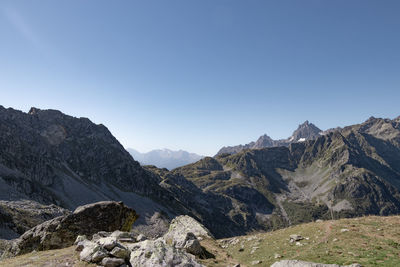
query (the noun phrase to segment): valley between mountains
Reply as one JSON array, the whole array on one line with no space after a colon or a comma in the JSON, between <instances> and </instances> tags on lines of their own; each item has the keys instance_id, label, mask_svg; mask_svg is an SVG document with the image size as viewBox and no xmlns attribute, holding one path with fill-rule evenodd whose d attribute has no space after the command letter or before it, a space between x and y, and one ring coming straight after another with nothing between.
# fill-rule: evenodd
<instances>
[{"instance_id":1,"label":"valley between mountains","mask_svg":"<svg viewBox=\"0 0 400 267\"><path fill-rule=\"evenodd\" d=\"M400 214L400 117L392 119L371 118L359 124L323 131L307 120L288 139L274 140L266 135L249 144L223 148L213 157L205 157L193 163L170 170L149 165L141 166L125 149L104 125L96 125L86 118L76 118L55 110L43 110L33 107L28 113L0 106L0 238L7 241L16 238L32 227L57 216L70 214L76 207L86 204L106 200L122 201L140 216L135 223L136 231L154 229L154 237L167 230L159 225L167 224L178 215L188 215L203 224L215 238L231 238L251 233L275 230L319 220L332 220L370 215L388 216Z\"/></svg>"}]
</instances>

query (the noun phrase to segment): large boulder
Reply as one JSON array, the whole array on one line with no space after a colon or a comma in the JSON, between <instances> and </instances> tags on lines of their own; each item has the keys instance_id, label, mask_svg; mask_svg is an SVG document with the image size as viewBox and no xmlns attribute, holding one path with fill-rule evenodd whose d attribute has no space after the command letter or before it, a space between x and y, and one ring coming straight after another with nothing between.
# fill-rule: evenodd
<instances>
[{"instance_id":1,"label":"large boulder","mask_svg":"<svg viewBox=\"0 0 400 267\"><path fill-rule=\"evenodd\" d=\"M131 229L133 223L138 217L133 209L126 206L121 202L108 201L104 201L78 207L72 214L61 216L45 222L29 230L16 240L5 252L3 257L13 256L27 253L36 250L42 250L57 249L67 247L73 245L78 235L82 235L91 236L96 233L102 231L112 232L116 230L127 231Z\"/></svg>"},{"instance_id":2,"label":"large boulder","mask_svg":"<svg viewBox=\"0 0 400 267\"><path fill-rule=\"evenodd\" d=\"M213 238L209 231L201 224L194 219L188 216L184 215L185 216L179 216L172 220L168 231L163 238L167 244L171 245L179 249L185 249L189 253L196 255L200 255L203 253L203 249L200 244L199 240L201 240L204 238Z\"/></svg>"},{"instance_id":3,"label":"large boulder","mask_svg":"<svg viewBox=\"0 0 400 267\"><path fill-rule=\"evenodd\" d=\"M173 237L185 237L189 233L193 233L200 241L204 238L213 238L212 234L209 231L209 230L196 220L195 219L191 217L186 215L181 215L183 216L178 216L171 221L168 232L164 235L165 240L166 239L170 238L175 239L177 239Z\"/></svg>"},{"instance_id":4,"label":"large boulder","mask_svg":"<svg viewBox=\"0 0 400 267\"><path fill-rule=\"evenodd\" d=\"M128 248L132 251L130 255L130 262L133 267L173 266L180 267L199 267L203 266L196 261L194 256L185 252L184 250L178 249L171 245L166 243L163 238L159 238L155 240L147 240L133 244L129 244Z\"/></svg>"},{"instance_id":5,"label":"large boulder","mask_svg":"<svg viewBox=\"0 0 400 267\"><path fill-rule=\"evenodd\" d=\"M308 262L297 260L281 260L283 261L276 262L270 266L273 267L361 267L361 265L360 264L356 264L348 265L344 266L335 264L326 264L318 263Z\"/></svg>"}]
</instances>

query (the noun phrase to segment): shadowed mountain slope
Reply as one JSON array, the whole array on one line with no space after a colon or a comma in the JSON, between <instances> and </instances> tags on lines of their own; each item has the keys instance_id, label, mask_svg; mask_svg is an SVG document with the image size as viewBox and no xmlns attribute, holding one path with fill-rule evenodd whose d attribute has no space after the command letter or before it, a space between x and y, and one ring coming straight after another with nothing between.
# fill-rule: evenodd
<instances>
[{"instance_id":1,"label":"shadowed mountain slope","mask_svg":"<svg viewBox=\"0 0 400 267\"><path fill-rule=\"evenodd\" d=\"M156 212L167 214L170 218L178 214L188 214L194 217L198 216L217 236L226 236L244 232L241 228L237 227L224 212L208 208L225 201L224 197L204 193L189 181L181 177L172 177L166 180L171 182L168 186L165 179L161 179L158 173L142 168L112 135L105 126L92 123L89 119L72 117L55 110L41 110L34 107L27 113L0 106L0 200L15 201L23 199L36 201L43 204L54 204L71 210L80 205L105 200L115 200L122 201L136 210L140 216L138 223L143 223ZM0 219L0 227L8 227L10 219ZM220 205L225 210L228 205L224 203ZM192 198L198 192L198 201ZM229 226L233 227L218 227L218 225ZM4 229L8 231L13 229Z\"/></svg>"}]
</instances>

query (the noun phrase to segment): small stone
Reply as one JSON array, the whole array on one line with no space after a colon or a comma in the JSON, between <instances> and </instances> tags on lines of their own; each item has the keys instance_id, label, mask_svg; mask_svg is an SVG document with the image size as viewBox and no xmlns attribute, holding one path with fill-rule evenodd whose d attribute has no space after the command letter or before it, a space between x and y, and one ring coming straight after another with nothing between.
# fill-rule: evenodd
<instances>
[{"instance_id":1,"label":"small stone","mask_svg":"<svg viewBox=\"0 0 400 267\"><path fill-rule=\"evenodd\" d=\"M198 255L202 254L203 250L201 246L199 241L196 239L192 239L187 241L184 247L186 251L186 252L190 253L194 255Z\"/></svg>"},{"instance_id":2,"label":"small stone","mask_svg":"<svg viewBox=\"0 0 400 267\"><path fill-rule=\"evenodd\" d=\"M138 242L145 241L147 239L143 234L139 234L136 238L137 243Z\"/></svg>"},{"instance_id":3,"label":"small stone","mask_svg":"<svg viewBox=\"0 0 400 267\"><path fill-rule=\"evenodd\" d=\"M296 242L296 246L302 246L304 245L299 242Z\"/></svg>"},{"instance_id":4,"label":"small stone","mask_svg":"<svg viewBox=\"0 0 400 267\"><path fill-rule=\"evenodd\" d=\"M85 245L85 243L86 242L83 241L79 242L76 246L75 251L80 252L84 249Z\"/></svg>"},{"instance_id":5,"label":"small stone","mask_svg":"<svg viewBox=\"0 0 400 267\"><path fill-rule=\"evenodd\" d=\"M319 223L323 222L323 220L321 219L317 219L316 222Z\"/></svg>"},{"instance_id":6,"label":"small stone","mask_svg":"<svg viewBox=\"0 0 400 267\"><path fill-rule=\"evenodd\" d=\"M80 258L82 261L91 262L92 258L92 254L93 255L102 248L101 247L95 243L88 241L87 243L86 241L83 249L80 253Z\"/></svg>"},{"instance_id":7,"label":"small stone","mask_svg":"<svg viewBox=\"0 0 400 267\"><path fill-rule=\"evenodd\" d=\"M344 232L348 232L350 230L345 228L343 229L341 229L342 234Z\"/></svg>"},{"instance_id":8,"label":"small stone","mask_svg":"<svg viewBox=\"0 0 400 267\"><path fill-rule=\"evenodd\" d=\"M91 262L97 263L101 261L103 261L101 260L109 255L103 250L99 250L97 251L92 255Z\"/></svg>"},{"instance_id":9,"label":"small stone","mask_svg":"<svg viewBox=\"0 0 400 267\"><path fill-rule=\"evenodd\" d=\"M334 242L338 241L338 239L336 238L334 238L333 241Z\"/></svg>"},{"instance_id":10,"label":"small stone","mask_svg":"<svg viewBox=\"0 0 400 267\"><path fill-rule=\"evenodd\" d=\"M119 238L118 241L122 243L135 243L136 241L135 239L131 238Z\"/></svg>"},{"instance_id":11,"label":"small stone","mask_svg":"<svg viewBox=\"0 0 400 267\"><path fill-rule=\"evenodd\" d=\"M104 238L100 238L100 239L96 242L104 248L108 250L112 250L117 244L117 242L115 238L113 237L105 237Z\"/></svg>"},{"instance_id":12,"label":"small stone","mask_svg":"<svg viewBox=\"0 0 400 267\"><path fill-rule=\"evenodd\" d=\"M258 260L254 260L256 261L252 261L251 264L252 265L257 265L262 263L262 261Z\"/></svg>"},{"instance_id":13,"label":"small stone","mask_svg":"<svg viewBox=\"0 0 400 267\"><path fill-rule=\"evenodd\" d=\"M87 237L84 235L78 235L74 243L74 245L76 245L80 242L85 241L83 240L87 240Z\"/></svg>"},{"instance_id":14,"label":"small stone","mask_svg":"<svg viewBox=\"0 0 400 267\"><path fill-rule=\"evenodd\" d=\"M124 232L117 230L113 232L112 232L110 236L111 237L115 237L116 239L125 238L129 238L133 237L130 235L132 234L128 232Z\"/></svg>"},{"instance_id":15,"label":"small stone","mask_svg":"<svg viewBox=\"0 0 400 267\"><path fill-rule=\"evenodd\" d=\"M283 257L279 254L275 253L274 256L275 260L276 259Z\"/></svg>"},{"instance_id":16,"label":"small stone","mask_svg":"<svg viewBox=\"0 0 400 267\"><path fill-rule=\"evenodd\" d=\"M101 265L103 265L105 267L117 267L122 265L125 264L125 260L120 258L115 258L105 257L107 258L103 258L102 262L101 260Z\"/></svg>"},{"instance_id":17,"label":"small stone","mask_svg":"<svg viewBox=\"0 0 400 267\"><path fill-rule=\"evenodd\" d=\"M130 250L129 250L125 247L121 245L117 245L119 246L114 247L114 249L109 253L113 256L117 258L128 259L129 259L130 255Z\"/></svg>"},{"instance_id":18,"label":"small stone","mask_svg":"<svg viewBox=\"0 0 400 267\"><path fill-rule=\"evenodd\" d=\"M259 249L259 247L253 247L250 253L250 254L254 254L257 249Z\"/></svg>"},{"instance_id":19,"label":"small stone","mask_svg":"<svg viewBox=\"0 0 400 267\"><path fill-rule=\"evenodd\" d=\"M299 241L304 239L301 235L293 234L294 235L290 235L290 241L292 242Z\"/></svg>"}]
</instances>

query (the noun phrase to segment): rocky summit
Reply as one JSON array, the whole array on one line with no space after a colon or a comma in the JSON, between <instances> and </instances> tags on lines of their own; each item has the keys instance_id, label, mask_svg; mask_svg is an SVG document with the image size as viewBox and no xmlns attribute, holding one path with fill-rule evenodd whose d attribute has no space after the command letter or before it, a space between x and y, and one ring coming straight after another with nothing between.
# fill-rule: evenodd
<instances>
[{"instance_id":1,"label":"rocky summit","mask_svg":"<svg viewBox=\"0 0 400 267\"><path fill-rule=\"evenodd\" d=\"M317 127L312 123L307 120L302 124L300 124L290 137L286 139L274 140L266 134L263 135L258 138L257 141L248 143L249 144L234 146L229 146L221 148L216 155L230 154L234 154L247 149L258 149L270 147L287 146L290 144L298 142L303 142L309 140L315 139L325 133Z\"/></svg>"}]
</instances>

